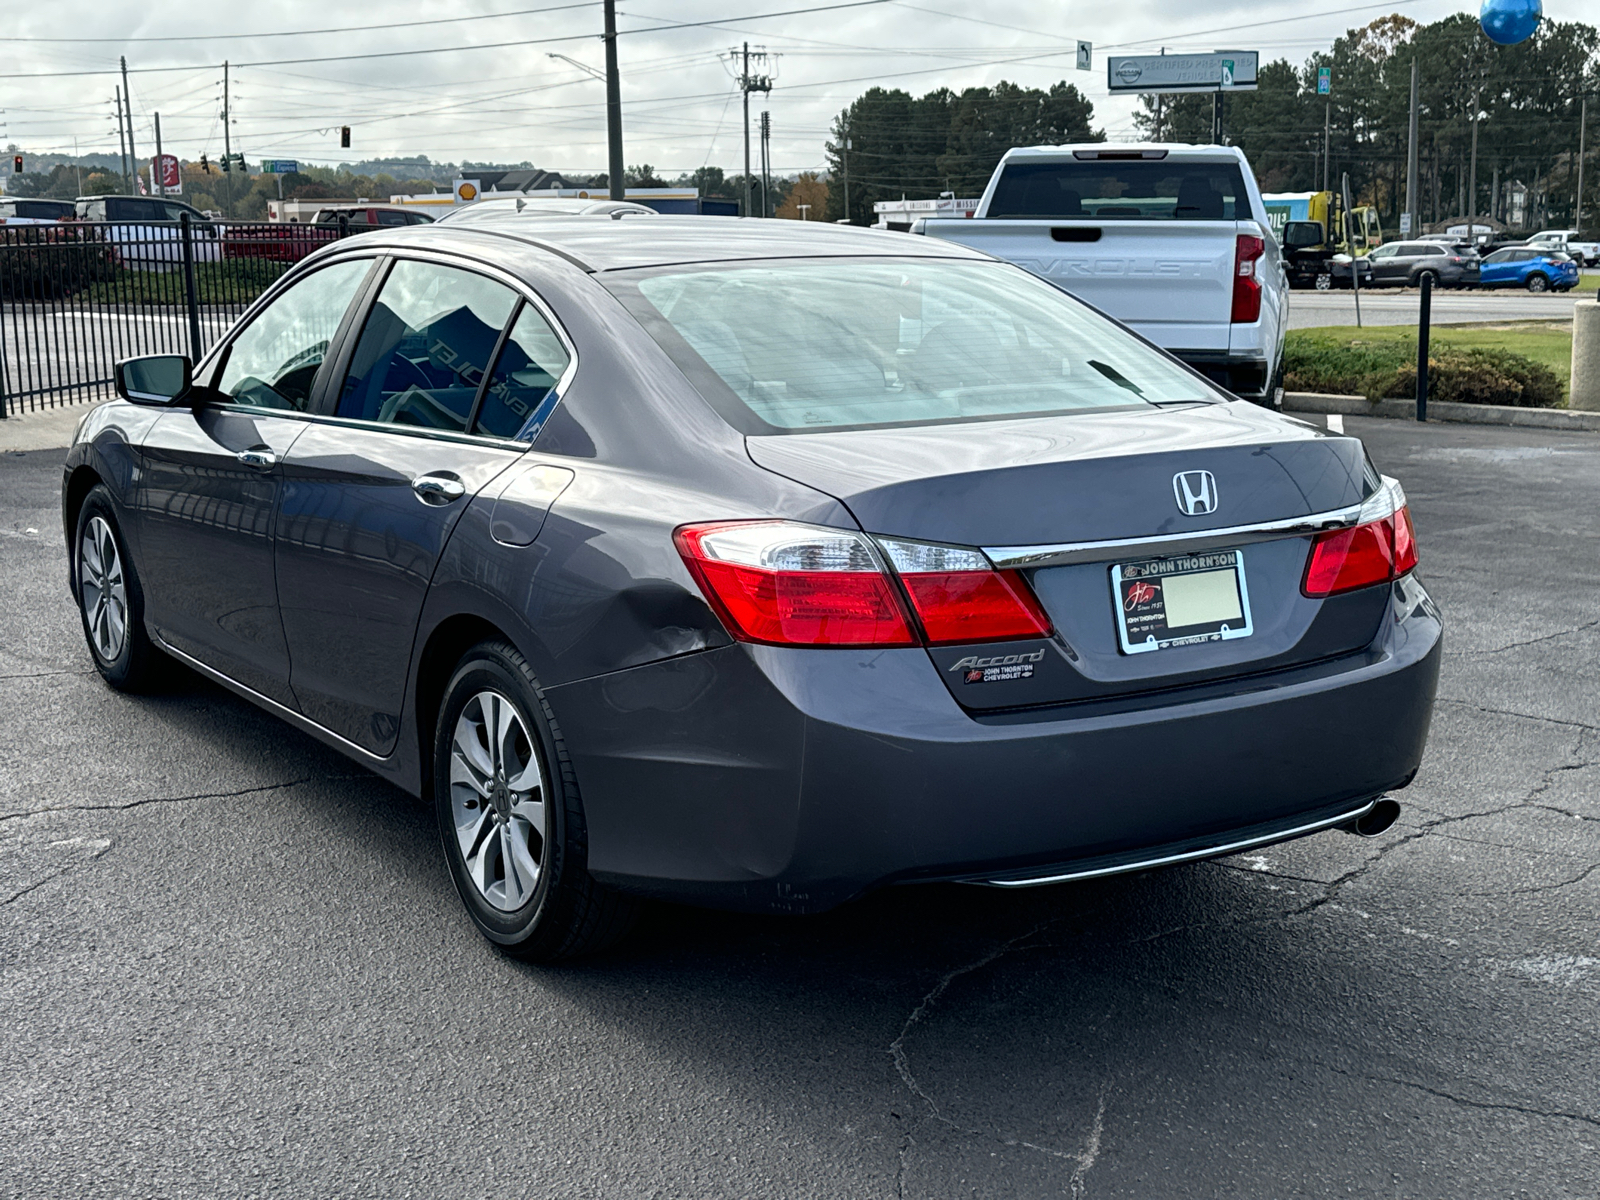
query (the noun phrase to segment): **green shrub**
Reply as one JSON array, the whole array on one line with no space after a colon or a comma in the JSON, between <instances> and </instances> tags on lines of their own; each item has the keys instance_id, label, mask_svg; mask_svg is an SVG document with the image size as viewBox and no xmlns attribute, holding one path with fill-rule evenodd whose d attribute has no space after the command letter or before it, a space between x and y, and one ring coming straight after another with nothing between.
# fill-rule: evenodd
<instances>
[{"instance_id":1,"label":"green shrub","mask_svg":"<svg viewBox=\"0 0 1600 1200\"><path fill-rule=\"evenodd\" d=\"M95 230L64 224L8 227L0 244L0 298L38 300L62 299L77 294L114 275L116 271L114 255Z\"/></svg>"},{"instance_id":2,"label":"green shrub","mask_svg":"<svg viewBox=\"0 0 1600 1200\"><path fill-rule=\"evenodd\" d=\"M1313 336L1292 337L1286 348L1286 390L1361 395L1371 400L1414 397L1416 386L1416 343L1390 342L1343 344ZM1429 358L1429 396L1438 401L1533 407L1556 407L1562 402L1562 381L1548 366L1511 351L1484 348L1460 349L1443 346L1432 349Z\"/></svg>"}]
</instances>

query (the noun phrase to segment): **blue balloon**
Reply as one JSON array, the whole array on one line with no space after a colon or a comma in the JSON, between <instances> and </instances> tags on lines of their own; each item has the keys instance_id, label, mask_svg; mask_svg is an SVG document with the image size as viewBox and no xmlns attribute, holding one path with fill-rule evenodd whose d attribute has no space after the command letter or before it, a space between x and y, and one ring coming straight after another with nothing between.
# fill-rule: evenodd
<instances>
[{"instance_id":1,"label":"blue balloon","mask_svg":"<svg viewBox=\"0 0 1600 1200\"><path fill-rule=\"evenodd\" d=\"M1484 0L1480 10L1480 24L1487 37L1499 45L1514 45L1524 41L1535 33L1542 16L1542 0Z\"/></svg>"}]
</instances>

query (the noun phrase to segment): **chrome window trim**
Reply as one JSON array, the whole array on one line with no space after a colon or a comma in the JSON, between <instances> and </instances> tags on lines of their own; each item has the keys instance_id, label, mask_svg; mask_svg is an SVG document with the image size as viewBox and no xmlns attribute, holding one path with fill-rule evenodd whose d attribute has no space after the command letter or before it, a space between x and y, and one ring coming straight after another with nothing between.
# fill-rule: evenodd
<instances>
[{"instance_id":1,"label":"chrome window trim","mask_svg":"<svg viewBox=\"0 0 1600 1200\"><path fill-rule=\"evenodd\" d=\"M216 362L211 361L224 347L230 347L240 331L293 282L283 282L294 274L295 280L338 262L359 258L427 261L475 272L511 288L522 301L534 307L552 328L570 360L550 392L557 398L552 410L563 400L577 371L579 355L576 344L547 302L531 286L506 270L466 257L431 250L373 246L369 243L351 247L347 252L331 254L309 272L286 272L230 326L203 358L215 381ZM367 429L393 430L403 427L292 409L281 410L236 403L218 403L214 407L246 412L323 419ZM437 430L427 432L480 443L528 448L533 442L451 431ZM351 331L359 341L360 327ZM384 281L378 281L379 297ZM521 310L514 310L511 321Z\"/></svg>"},{"instance_id":2,"label":"chrome window trim","mask_svg":"<svg viewBox=\"0 0 1600 1200\"><path fill-rule=\"evenodd\" d=\"M1232 527L1131 538L1031 546L982 547L994 565L1000 569L1040 568L1077 564L1115 561L1131 553L1146 556L1195 553L1214 548L1233 547L1282 538L1304 536L1356 526L1391 515L1406 504L1404 492L1397 481L1385 475L1379 488L1362 503L1306 516Z\"/></svg>"}]
</instances>

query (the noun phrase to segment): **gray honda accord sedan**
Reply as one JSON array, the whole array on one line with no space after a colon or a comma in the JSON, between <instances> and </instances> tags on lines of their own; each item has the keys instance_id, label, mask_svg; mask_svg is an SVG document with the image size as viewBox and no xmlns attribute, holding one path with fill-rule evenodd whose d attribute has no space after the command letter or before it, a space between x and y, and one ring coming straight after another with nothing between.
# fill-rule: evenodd
<instances>
[{"instance_id":1,"label":"gray honda accord sedan","mask_svg":"<svg viewBox=\"0 0 1600 1200\"><path fill-rule=\"evenodd\" d=\"M607 945L646 896L767 912L812 913L882 886L936 880L1021 888L1213 856L1337 827L1374 834L1391 822L1424 750L1440 663L1441 617L1413 570L1418 557L1403 490L1374 467L1360 443L1239 401L1126 329L1024 271L950 243L814 224L687 217L634 221L558 218L384 231L321 249L280 279L199 363L163 355L121 362L115 400L86 418L66 461L62 503L74 594L95 664L114 688L145 689L176 659L432 803L455 884L477 928L511 953L546 961Z\"/></svg>"}]
</instances>

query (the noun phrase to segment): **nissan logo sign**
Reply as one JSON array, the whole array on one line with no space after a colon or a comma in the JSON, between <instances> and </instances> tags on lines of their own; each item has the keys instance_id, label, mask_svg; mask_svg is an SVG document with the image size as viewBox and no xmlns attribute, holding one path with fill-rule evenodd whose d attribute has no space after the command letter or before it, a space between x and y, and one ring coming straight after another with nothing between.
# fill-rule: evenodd
<instances>
[{"instance_id":1,"label":"nissan logo sign","mask_svg":"<svg viewBox=\"0 0 1600 1200\"><path fill-rule=\"evenodd\" d=\"M1138 82L1142 75L1142 69L1136 62L1129 60L1119 65L1116 72L1117 78L1125 84L1131 85Z\"/></svg>"}]
</instances>

